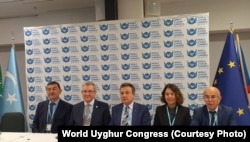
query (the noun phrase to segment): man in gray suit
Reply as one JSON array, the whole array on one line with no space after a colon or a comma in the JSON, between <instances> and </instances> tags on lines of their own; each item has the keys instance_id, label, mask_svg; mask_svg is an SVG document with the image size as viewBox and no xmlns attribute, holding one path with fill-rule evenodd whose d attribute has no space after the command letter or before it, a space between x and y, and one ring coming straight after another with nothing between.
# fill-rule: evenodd
<instances>
[{"instance_id":1,"label":"man in gray suit","mask_svg":"<svg viewBox=\"0 0 250 142\"><path fill-rule=\"evenodd\" d=\"M233 109L230 107L220 104L221 98L220 91L215 87L208 87L204 90L203 94L203 98L205 103L204 107L196 108L193 113L193 117L190 124L192 126L226 126L237 125L236 121L233 115Z\"/></svg>"},{"instance_id":2,"label":"man in gray suit","mask_svg":"<svg viewBox=\"0 0 250 142\"><path fill-rule=\"evenodd\" d=\"M83 101L80 102L74 105L73 106L70 119L69 125L80 126L104 126L109 125L110 119L111 118L109 109L109 105L106 103L99 101L95 99L96 93L96 87L94 83L92 82L87 82L82 85L82 90L81 90Z\"/></svg>"}]
</instances>

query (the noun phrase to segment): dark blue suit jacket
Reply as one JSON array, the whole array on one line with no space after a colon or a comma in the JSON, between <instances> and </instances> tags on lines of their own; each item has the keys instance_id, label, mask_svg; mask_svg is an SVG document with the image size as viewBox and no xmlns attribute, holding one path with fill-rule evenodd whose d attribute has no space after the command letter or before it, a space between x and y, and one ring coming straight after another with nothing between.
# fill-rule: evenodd
<instances>
[{"instance_id":1,"label":"dark blue suit jacket","mask_svg":"<svg viewBox=\"0 0 250 142\"><path fill-rule=\"evenodd\" d=\"M106 103L99 101L95 100L93 108L93 112L92 113L90 126L102 126L109 125L109 124L111 117L109 109L109 105ZM69 125L80 126L84 125L83 124L83 117L84 107L84 103L83 101L74 105L73 106L71 115Z\"/></svg>"},{"instance_id":2,"label":"dark blue suit jacket","mask_svg":"<svg viewBox=\"0 0 250 142\"><path fill-rule=\"evenodd\" d=\"M233 115L233 109L230 107L222 105L219 105L218 108L217 116L218 118L217 125L220 126L230 126L237 125L236 121ZM204 107L196 108L193 113L193 117L190 124L192 126L209 126L209 116L208 111L206 105L202 106Z\"/></svg>"},{"instance_id":3,"label":"dark blue suit jacket","mask_svg":"<svg viewBox=\"0 0 250 142\"><path fill-rule=\"evenodd\" d=\"M175 116L175 120L173 125L175 126L186 125L186 126L190 124L191 118L190 112L189 108L185 107L181 105L178 105L178 110L176 115ZM166 105L161 105L156 108L156 111L154 119L154 123L153 125L157 126L162 125L166 126L170 126L169 122L169 118L166 110Z\"/></svg>"},{"instance_id":4,"label":"dark blue suit jacket","mask_svg":"<svg viewBox=\"0 0 250 142\"><path fill-rule=\"evenodd\" d=\"M57 127L61 125L67 125L69 122L72 106L72 104L70 104L60 99L58 103L58 105L55 111L53 118L53 120L51 128L51 133L57 133ZM47 117L48 107L49 101L48 100L46 101L40 102L37 107L35 117L33 121L32 130L32 132L37 132L44 133L46 129L47 121Z\"/></svg>"},{"instance_id":5,"label":"dark blue suit jacket","mask_svg":"<svg viewBox=\"0 0 250 142\"><path fill-rule=\"evenodd\" d=\"M148 108L144 105L138 103L134 103L133 105L132 116L132 121L131 125L134 126L150 126L151 124L151 119L150 114ZM116 105L112 107L112 114L111 121L110 125L116 126L120 126L121 124L121 118L123 107L123 103Z\"/></svg>"}]
</instances>

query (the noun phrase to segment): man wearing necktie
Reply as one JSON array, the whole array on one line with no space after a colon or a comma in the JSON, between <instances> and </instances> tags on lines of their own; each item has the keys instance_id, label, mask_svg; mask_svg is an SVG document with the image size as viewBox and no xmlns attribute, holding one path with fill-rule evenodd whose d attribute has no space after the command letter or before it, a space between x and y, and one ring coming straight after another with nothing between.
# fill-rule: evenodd
<instances>
[{"instance_id":1,"label":"man wearing necktie","mask_svg":"<svg viewBox=\"0 0 250 142\"><path fill-rule=\"evenodd\" d=\"M109 105L106 103L99 101L95 99L96 95L96 87L94 83L92 82L85 82L82 86L81 94L82 94L83 101L80 102L74 105L73 106L70 119L69 125L80 126L105 126L109 125L110 119L111 118L109 109Z\"/></svg>"},{"instance_id":2,"label":"man wearing necktie","mask_svg":"<svg viewBox=\"0 0 250 142\"><path fill-rule=\"evenodd\" d=\"M151 125L151 119L150 114L148 108L144 105L134 102L135 94L135 87L130 83L122 83L120 87L120 98L122 103L119 104L112 107L112 113L110 125L117 126L147 126Z\"/></svg>"},{"instance_id":3,"label":"man wearing necktie","mask_svg":"<svg viewBox=\"0 0 250 142\"><path fill-rule=\"evenodd\" d=\"M70 115L72 107L73 106L69 103L60 99L60 95L62 91L62 90L58 82L52 81L47 84L46 89L48 100L40 102L37 106L37 107L34 120L32 126L32 132L36 132L45 133L43 132L57 133L57 127L61 125L67 125L69 122Z\"/></svg>"},{"instance_id":4,"label":"man wearing necktie","mask_svg":"<svg viewBox=\"0 0 250 142\"><path fill-rule=\"evenodd\" d=\"M236 121L233 115L233 110L231 107L220 104L221 98L220 91L215 87L208 87L204 90L203 95L203 97L205 104L203 107L196 108L193 113L193 116L190 125L193 126L226 126L237 125Z\"/></svg>"}]
</instances>

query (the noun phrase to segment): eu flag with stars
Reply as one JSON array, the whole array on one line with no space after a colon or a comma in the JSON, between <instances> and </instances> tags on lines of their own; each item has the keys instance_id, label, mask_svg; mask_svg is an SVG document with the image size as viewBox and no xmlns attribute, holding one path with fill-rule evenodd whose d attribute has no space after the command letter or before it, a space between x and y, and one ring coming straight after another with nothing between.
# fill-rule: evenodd
<instances>
[{"instance_id":1,"label":"eu flag with stars","mask_svg":"<svg viewBox=\"0 0 250 142\"><path fill-rule=\"evenodd\" d=\"M23 100L20 83L19 77L17 64L16 61L16 57L14 48L15 48L13 44L10 51L10 53L6 74L4 81L3 93L1 98L0 99L0 121L2 116L2 115L7 112L22 112L24 115L24 107Z\"/></svg>"},{"instance_id":2,"label":"eu flag with stars","mask_svg":"<svg viewBox=\"0 0 250 142\"><path fill-rule=\"evenodd\" d=\"M216 73L215 78L213 84L216 87L220 90L222 98L221 103L222 104L232 107L234 111L234 115L236 119L238 125L250 125L250 112L248 108L248 103L245 89L243 79L243 77L239 61L237 57L237 52L236 50L234 38L232 32L228 32L224 47Z\"/></svg>"}]
</instances>

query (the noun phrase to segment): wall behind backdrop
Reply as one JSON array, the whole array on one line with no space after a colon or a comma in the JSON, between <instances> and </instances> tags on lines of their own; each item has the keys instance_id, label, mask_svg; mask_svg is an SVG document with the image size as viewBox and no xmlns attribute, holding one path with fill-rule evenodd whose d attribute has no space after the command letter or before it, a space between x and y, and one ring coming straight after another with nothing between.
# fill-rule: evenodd
<instances>
[{"instance_id":1,"label":"wall behind backdrop","mask_svg":"<svg viewBox=\"0 0 250 142\"><path fill-rule=\"evenodd\" d=\"M213 80L224 44L227 32L229 28L229 24L232 20L235 28L235 33L239 33L240 38L243 49L245 53L245 57L248 64L248 70L250 70L250 30L250 19L246 17L246 13L250 13L250 9L246 6L250 5L250 0L242 0L241 3L235 1L219 0L219 4L217 0L203 1L198 0L193 2L177 2L170 4L161 4L161 16L184 14L197 13L209 12L210 20L209 26L210 26L209 46L210 62L210 81ZM9 56L9 52L11 47L11 32L15 32L16 53L20 76L23 96L25 105L26 107L27 93L27 87L25 77L25 61L24 59L25 55L24 48L23 27L34 26L77 23L88 22L95 22L95 12L94 7L92 8L84 9L76 11L72 11L68 13L64 13L48 15L40 15L37 17L33 17L6 19L1 19L0 22L0 63L2 67L2 73L4 78L7 66Z\"/></svg>"}]
</instances>

